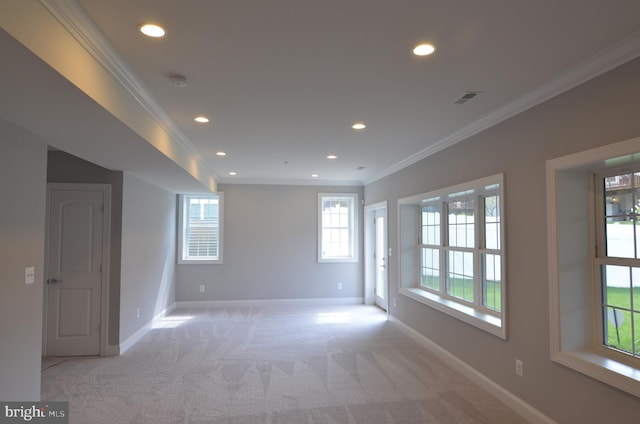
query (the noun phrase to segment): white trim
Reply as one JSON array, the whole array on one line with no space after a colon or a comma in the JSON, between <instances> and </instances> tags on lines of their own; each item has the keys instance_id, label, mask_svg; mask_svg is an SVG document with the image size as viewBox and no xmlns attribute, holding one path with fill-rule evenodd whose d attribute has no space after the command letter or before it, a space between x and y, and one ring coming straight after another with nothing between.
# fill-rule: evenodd
<instances>
[{"instance_id":1,"label":"white trim","mask_svg":"<svg viewBox=\"0 0 640 424\"><path fill-rule=\"evenodd\" d=\"M436 294L417 288L400 288L399 293L416 301L422 303L475 327L501 338L506 339L505 330L501 324L501 319L495 316L481 313L476 309L458 302L444 298Z\"/></svg>"},{"instance_id":2,"label":"white trim","mask_svg":"<svg viewBox=\"0 0 640 424\"><path fill-rule=\"evenodd\" d=\"M105 197L104 201L103 222L103 259L102 264L101 305L101 333L100 354L104 356L107 354L109 327L109 311L110 271L111 228L111 185L105 185L104 193Z\"/></svg>"},{"instance_id":3,"label":"white trim","mask_svg":"<svg viewBox=\"0 0 640 424\"><path fill-rule=\"evenodd\" d=\"M182 194L178 195L178 240L177 263L182 264L206 265L211 264L223 264L224 212L224 193L220 191L212 194ZM184 247L186 235L186 227L187 209L186 200L193 197L198 198L217 198L218 202L218 251L217 259L197 259L184 257Z\"/></svg>"},{"instance_id":4,"label":"white trim","mask_svg":"<svg viewBox=\"0 0 640 424\"><path fill-rule=\"evenodd\" d=\"M102 356L119 356L120 354L120 346L118 345L107 345L106 349L105 350L105 354Z\"/></svg>"},{"instance_id":5,"label":"white trim","mask_svg":"<svg viewBox=\"0 0 640 424\"><path fill-rule=\"evenodd\" d=\"M208 170L217 180L217 176L209 167L201 154L188 137L182 132L174 121L165 111L139 80L120 55L77 2L66 0L39 0L68 32L131 96L181 148L185 149L190 159L198 163L198 168Z\"/></svg>"},{"instance_id":6,"label":"white trim","mask_svg":"<svg viewBox=\"0 0 640 424\"><path fill-rule=\"evenodd\" d=\"M128 350L134 345L148 333L152 327L152 321L144 325L135 332L119 345L119 353L124 354Z\"/></svg>"},{"instance_id":7,"label":"white trim","mask_svg":"<svg viewBox=\"0 0 640 424\"><path fill-rule=\"evenodd\" d=\"M354 180L339 180L301 179L292 179L262 178L256 178L226 177L222 176L217 178L217 182L223 184L239 184L262 185L284 185L307 186L322 186L351 187L355 186L358 187L363 186L363 182Z\"/></svg>"},{"instance_id":8,"label":"white trim","mask_svg":"<svg viewBox=\"0 0 640 424\"><path fill-rule=\"evenodd\" d=\"M398 252L397 257L399 286L398 293L503 339L507 339L508 308L507 303L508 290L506 237L504 174L501 173L399 199L397 203L398 209ZM457 197L459 193L470 194L474 196L496 192L500 197L500 248L502 281L501 288L501 308L499 312L493 313L482 307L481 302L467 303L446 295L443 290L439 293L419 287L418 262L420 209L422 205L443 202ZM474 274L476 279L481 278L477 262ZM476 246L474 252L482 253L482 249ZM481 296L482 289L475 296ZM476 234L477 240L481 239Z\"/></svg>"},{"instance_id":9,"label":"white trim","mask_svg":"<svg viewBox=\"0 0 640 424\"><path fill-rule=\"evenodd\" d=\"M406 324L393 316L389 320L400 328L403 332L411 337L452 368L461 373L496 397L529 422L536 424L556 424L553 420L542 413L529 404L466 363Z\"/></svg>"},{"instance_id":10,"label":"white trim","mask_svg":"<svg viewBox=\"0 0 640 424\"><path fill-rule=\"evenodd\" d=\"M375 282L375 259L373 259L375 238L375 227L373 223L376 211L383 210L384 212L385 227L388 228L388 215L387 211L388 204L387 200L364 206L364 298L365 304L370 305L376 304ZM389 295L388 291L388 265L387 268L387 313L389 308L388 299ZM388 233L385 233L385 239L388 239ZM388 240L385 240L385 246L388 246Z\"/></svg>"},{"instance_id":11,"label":"white trim","mask_svg":"<svg viewBox=\"0 0 640 424\"><path fill-rule=\"evenodd\" d=\"M360 205L358 193L344 192L345 193L327 192L318 192L317 217L317 263L350 263L359 262L359 227ZM322 253L323 217L323 201L325 197L346 198L351 200L350 216L349 231L350 229L351 255L348 257L323 257Z\"/></svg>"},{"instance_id":12,"label":"white trim","mask_svg":"<svg viewBox=\"0 0 640 424\"><path fill-rule=\"evenodd\" d=\"M575 314L581 310L574 303L564 302L561 296L561 289L567 291L582 287L583 292L593 293L593 279L585 281L581 276L576 281L575 271L566 268L579 266L583 274L592 273L591 259L570 258L571 264L563 263L560 256L560 244L569 239L575 245L575 240L567 235L562 235L559 216L560 212L568 208L573 208L576 199L567 199L559 194L562 189L574 193L579 191L575 185L580 183L586 186L592 171L607 168L615 168L640 161L640 136L619 142L549 160L546 165L548 256L550 349L550 356L553 361L631 394L640 398L640 367L636 367L637 359L630 362L627 357L597 346L597 337L594 333L599 327ZM592 241L594 230L592 224L586 224L589 228L574 227L573 231L589 232ZM576 331L562 331L562 326L583 325ZM589 204L593 204L593 195L585 187L583 197L589 197ZM589 242L591 252L589 256L593 258L593 243ZM582 335L580 339L573 338L575 334Z\"/></svg>"},{"instance_id":13,"label":"white trim","mask_svg":"<svg viewBox=\"0 0 640 424\"><path fill-rule=\"evenodd\" d=\"M245 307L294 306L317 305L355 305L364 303L363 297L350 297L348 298L310 298L288 299L270 299L230 300L208 301L176 301L176 309L181 308L204 308L227 307Z\"/></svg>"},{"instance_id":14,"label":"white trim","mask_svg":"<svg viewBox=\"0 0 640 424\"><path fill-rule=\"evenodd\" d=\"M616 44L594 55L585 61L526 95L444 138L433 143L424 149L386 169L358 182L349 182L349 185L367 185L394 173L476 134L505 120L640 56L640 30ZM202 156L192 143L141 84L113 47L77 3L72 1L39 0L72 36L93 56L172 137L181 146L190 152L190 157L194 157L201 168L209 170ZM291 184L291 181L279 183L272 180L269 184ZM225 179L223 183L234 183L238 182ZM342 185L332 181L330 185ZM305 184L305 182L296 182L296 184Z\"/></svg>"},{"instance_id":15,"label":"white trim","mask_svg":"<svg viewBox=\"0 0 640 424\"><path fill-rule=\"evenodd\" d=\"M48 275L49 251L49 233L50 203L51 191L55 189L62 190L66 189L73 190L82 190L101 191L103 194L103 223L102 246L101 292L100 334L99 353L102 356L110 356L110 346L108 342L109 328L109 301L110 279L110 259L111 237L111 192L112 188L111 184L77 183L47 183L46 217L47 223L45 227L45 276ZM48 329L46 320L47 316L48 294L45 277L45 287L43 291L43 320L42 337L43 339L42 350L43 357L47 355L47 331Z\"/></svg>"},{"instance_id":16,"label":"white trim","mask_svg":"<svg viewBox=\"0 0 640 424\"><path fill-rule=\"evenodd\" d=\"M145 336L153 327L155 322L160 320L170 313L175 309L176 305L177 304L173 303L162 311L155 315L150 321L146 323L133 334L130 336L118 346L114 346L114 352L117 348L119 354L123 354L133 346Z\"/></svg>"},{"instance_id":17,"label":"white trim","mask_svg":"<svg viewBox=\"0 0 640 424\"><path fill-rule=\"evenodd\" d=\"M586 61L551 80L513 102L508 104L465 127L431 144L419 152L372 176L363 180L365 186L394 173L483 131L550 99L640 56L640 30L620 42L592 56Z\"/></svg>"}]
</instances>

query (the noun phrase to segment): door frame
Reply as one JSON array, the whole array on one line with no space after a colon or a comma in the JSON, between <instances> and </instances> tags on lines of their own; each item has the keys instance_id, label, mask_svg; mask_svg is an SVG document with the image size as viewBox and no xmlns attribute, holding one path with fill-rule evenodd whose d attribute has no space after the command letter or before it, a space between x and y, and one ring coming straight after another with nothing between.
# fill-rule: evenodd
<instances>
[{"instance_id":1,"label":"door frame","mask_svg":"<svg viewBox=\"0 0 640 424\"><path fill-rule=\"evenodd\" d=\"M110 354L108 349L109 311L110 252L111 240L111 184L73 183L47 183L46 204L45 243L45 265L44 270L43 293L42 352L43 357L47 357L47 333L48 329L47 322L48 288L47 280L48 278L50 223L51 206L50 201L52 191L57 190L98 191L102 191L104 200L102 242L101 294L100 333L100 345L99 352L100 356L106 356Z\"/></svg>"},{"instance_id":2,"label":"door frame","mask_svg":"<svg viewBox=\"0 0 640 424\"><path fill-rule=\"evenodd\" d=\"M374 224L374 220L376 212L382 210L385 221L386 230L384 234L385 240L385 245L388 246L388 225L387 200L364 206L365 225L364 226L364 252L365 256L364 265L364 303L368 305L376 305L375 289L376 285L376 264L373 255L375 249L376 233L376 229ZM385 268L387 284L385 290L385 295L388 303L389 299L389 277L388 266L389 262L387 259L387 267ZM387 304L387 314L389 314L389 304Z\"/></svg>"}]
</instances>

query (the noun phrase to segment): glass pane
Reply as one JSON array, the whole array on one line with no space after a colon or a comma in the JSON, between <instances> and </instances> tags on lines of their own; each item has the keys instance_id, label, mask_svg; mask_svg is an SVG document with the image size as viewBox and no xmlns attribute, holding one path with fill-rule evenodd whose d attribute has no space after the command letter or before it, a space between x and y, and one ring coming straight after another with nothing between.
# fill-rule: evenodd
<instances>
[{"instance_id":1,"label":"glass pane","mask_svg":"<svg viewBox=\"0 0 640 424\"><path fill-rule=\"evenodd\" d=\"M328 257L350 257L349 229L334 229L330 228L328 229L323 229L322 232L323 237L322 242L323 256Z\"/></svg>"},{"instance_id":2,"label":"glass pane","mask_svg":"<svg viewBox=\"0 0 640 424\"><path fill-rule=\"evenodd\" d=\"M626 352L631 354L638 355L638 343L640 343L640 268L620 266L605 265L603 273L604 315L605 328L604 341L606 345Z\"/></svg>"},{"instance_id":3,"label":"glass pane","mask_svg":"<svg viewBox=\"0 0 640 424\"><path fill-rule=\"evenodd\" d=\"M473 302L474 298L473 254L471 252L449 251L448 257L447 288L447 293L452 296L465 300L469 302Z\"/></svg>"},{"instance_id":4,"label":"glass pane","mask_svg":"<svg viewBox=\"0 0 640 424\"><path fill-rule=\"evenodd\" d=\"M636 225L637 221L637 193L640 174L632 174L627 173L604 178L605 194L605 220L606 248L607 256L631 258L637 257L638 247L640 247L640 241L637 241Z\"/></svg>"},{"instance_id":5,"label":"glass pane","mask_svg":"<svg viewBox=\"0 0 640 424\"><path fill-rule=\"evenodd\" d=\"M488 249L500 249L500 211L499 196L495 195L496 196L489 196L484 198L485 229L485 247Z\"/></svg>"},{"instance_id":6,"label":"glass pane","mask_svg":"<svg viewBox=\"0 0 640 424\"><path fill-rule=\"evenodd\" d=\"M183 255L188 258L218 258L219 228L219 200L216 198L207 198L187 197L188 203L188 216L185 229L186 243L186 251Z\"/></svg>"},{"instance_id":7,"label":"glass pane","mask_svg":"<svg viewBox=\"0 0 640 424\"><path fill-rule=\"evenodd\" d=\"M632 269L632 303L633 307L632 309L636 312L640 312L640 268L634 267ZM638 336L640 337L640 328L636 327Z\"/></svg>"},{"instance_id":8,"label":"glass pane","mask_svg":"<svg viewBox=\"0 0 640 424\"><path fill-rule=\"evenodd\" d=\"M352 198L326 196L322 198L321 222L322 250L322 257L344 259L352 257L353 253L352 236L352 227L354 208Z\"/></svg>"},{"instance_id":9,"label":"glass pane","mask_svg":"<svg viewBox=\"0 0 640 424\"><path fill-rule=\"evenodd\" d=\"M440 244L440 205L430 205L422 208L422 244L436 245Z\"/></svg>"},{"instance_id":10,"label":"glass pane","mask_svg":"<svg viewBox=\"0 0 640 424\"><path fill-rule=\"evenodd\" d=\"M483 287L483 305L496 311L501 311L501 256L499 255L486 254L482 256L483 274L483 279L482 283Z\"/></svg>"},{"instance_id":11,"label":"glass pane","mask_svg":"<svg viewBox=\"0 0 640 424\"><path fill-rule=\"evenodd\" d=\"M630 274L631 268L624 266L604 265L603 276L604 281L603 288L604 301L607 306L630 309L631 303L631 272Z\"/></svg>"},{"instance_id":12,"label":"glass pane","mask_svg":"<svg viewBox=\"0 0 640 424\"><path fill-rule=\"evenodd\" d=\"M633 332L634 348L633 354L636 356L640 356L640 313L636 312L633 315L634 319Z\"/></svg>"},{"instance_id":13,"label":"glass pane","mask_svg":"<svg viewBox=\"0 0 640 424\"><path fill-rule=\"evenodd\" d=\"M632 335L631 312L609 307L605 307L605 328L607 329L605 337L605 343L607 346L622 350L626 352L632 353L633 349Z\"/></svg>"},{"instance_id":14,"label":"glass pane","mask_svg":"<svg viewBox=\"0 0 640 424\"><path fill-rule=\"evenodd\" d=\"M438 291L440 290L439 252L438 249L421 248L421 270L420 285L427 288Z\"/></svg>"},{"instance_id":15,"label":"glass pane","mask_svg":"<svg viewBox=\"0 0 640 424\"><path fill-rule=\"evenodd\" d=\"M464 199L457 201L449 202L447 205L448 213L449 245L456 247L466 247L471 248L475 247L474 207L474 199Z\"/></svg>"}]
</instances>

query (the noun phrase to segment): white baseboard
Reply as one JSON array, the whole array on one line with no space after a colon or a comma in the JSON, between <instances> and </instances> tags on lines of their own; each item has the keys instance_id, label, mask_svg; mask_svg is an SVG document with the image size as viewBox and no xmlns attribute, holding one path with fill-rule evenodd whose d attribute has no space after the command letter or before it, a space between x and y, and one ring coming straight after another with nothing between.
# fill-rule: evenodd
<instances>
[{"instance_id":1,"label":"white baseboard","mask_svg":"<svg viewBox=\"0 0 640 424\"><path fill-rule=\"evenodd\" d=\"M515 411L529 422L537 424L556 424L554 421L512 393L446 350L393 316L390 316L390 320L400 328L404 332L410 336L454 369L459 371L480 386L489 392Z\"/></svg>"},{"instance_id":2,"label":"white baseboard","mask_svg":"<svg viewBox=\"0 0 640 424\"><path fill-rule=\"evenodd\" d=\"M102 356L116 356L120 355L120 346L118 345L107 345L107 346Z\"/></svg>"},{"instance_id":3,"label":"white baseboard","mask_svg":"<svg viewBox=\"0 0 640 424\"><path fill-rule=\"evenodd\" d=\"M174 304L176 308L195 308L218 307L254 307L277 306L293 306L316 305L350 305L363 304L365 300L361 297L355 297L351 298L312 298L292 299L238 300L214 301L178 301Z\"/></svg>"},{"instance_id":4,"label":"white baseboard","mask_svg":"<svg viewBox=\"0 0 640 424\"><path fill-rule=\"evenodd\" d=\"M119 354L122 354L132 347L136 343L150 331L156 321L162 318L171 312L175 309L176 305L174 302L173 304L169 306L154 316L152 320L148 322L135 332L119 345Z\"/></svg>"}]
</instances>

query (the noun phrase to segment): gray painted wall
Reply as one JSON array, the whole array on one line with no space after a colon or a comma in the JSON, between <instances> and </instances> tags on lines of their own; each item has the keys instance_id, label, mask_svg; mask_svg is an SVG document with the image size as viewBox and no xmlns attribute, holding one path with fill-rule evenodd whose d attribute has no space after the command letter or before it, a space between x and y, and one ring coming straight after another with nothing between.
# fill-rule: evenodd
<instances>
[{"instance_id":1,"label":"gray painted wall","mask_svg":"<svg viewBox=\"0 0 640 424\"><path fill-rule=\"evenodd\" d=\"M0 401L27 401L40 400L40 371L42 340L43 285L45 224L46 174L47 146L40 138L0 119L0 194L2 198L0 205ZM35 266L35 284L25 286L25 267Z\"/></svg>"},{"instance_id":2,"label":"gray painted wall","mask_svg":"<svg viewBox=\"0 0 640 424\"><path fill-rule=\"evenodd\" d=\"M356 263L317 263L317 208L319 192L342 192L357 193L362 201L363 187L329 187L219 184L218 190L224 193L224 206L223 264L208 265L196 264L177 265L176 301L262 300L338 298L363 297L362 245L360 245L360 261ZM359 207L359 231L362 236L362 208ZM200 293L198 287L205 284L205 293ZM343 290L337 290L337 282L343 283Z\"/></svg>"},{"instance_id":3,"label":"gray painted wall","mask_svg":"<svg viewBox=\"0 0 640 424\"><path fill-rule=\"evenodd\" d=\"M126 173L125 172L123 189L122 228L122 262L120 296L120 339L121 343L152 320L158 314L175 302L175 285L176 241L175 234L176 212L176 195Z\"/></svg>"},{"instance_id":4,"label":"gray painted wall","mask_svg":"<svg viewBox=\"0 0 640 424\"><path fill-rule=\"evenodd\" d=\"M48 182L87 183L101 183L112 184L112 198L109 310L109 345L115 345L121 343L153 319L155 315L174 303L175 279L175 195L120 171L111 171L61 151L50 151L48 163Z\"/></svg>"},{"instance_id":5,"label":"gray painted wall","mask_svg":"<svg viewBox=\"0 0 640 424\"><path fill-rule=\"evenodd\" d=\"M398 294L398 264L393 261L389 264L391 296L397 298L397 306L390 311L393 315L521 398L559 423L586 423L609 422L613 416L618 422L636 422L640 411L640 400L552 362L550 358L547 265L546 177L545 172L546 160L579 151L640 136L640 60L636 60L604 75L381 180L365 187L367 204L389 200L389 244L397 252L397 199L503 172L505 176L506 239L508 292L508 340L504 341ZM524 361L525 378L516 377L513 369L516 357Z\"/></svg>"},{"instance_id":6,"label":"gray painted wall","mask_svg":"<svg viewBox=\"0 0 640 424\"><path fill-rule=\"evenodd\" d=\"M111 235L109 280L109 323L108 327L109 333L108 341L109 345L118 345L119 341L120 297L121 251L123 173L120 171L111 171L62 151L48 151L47 176L47 182L54 183L88 183L111 184Z\"/></svg>"}]
</instances>

